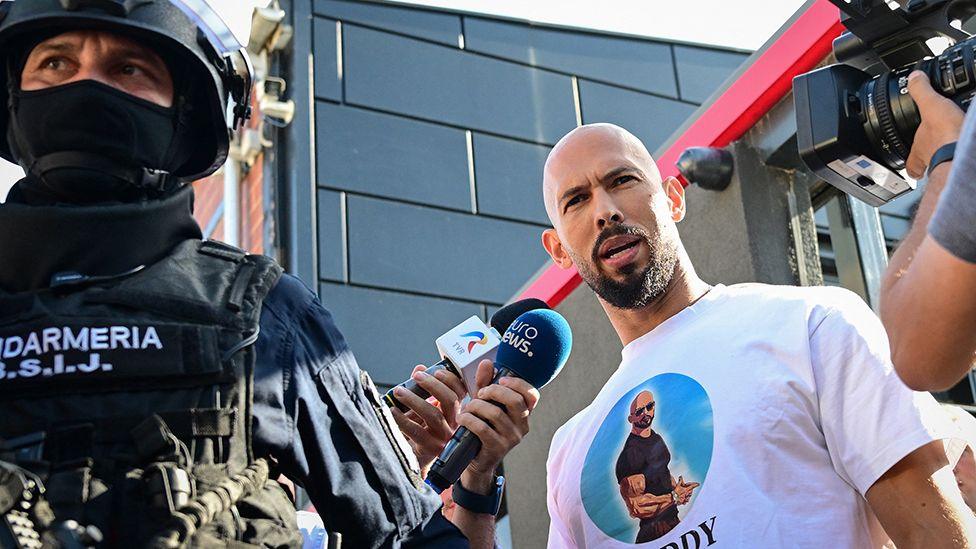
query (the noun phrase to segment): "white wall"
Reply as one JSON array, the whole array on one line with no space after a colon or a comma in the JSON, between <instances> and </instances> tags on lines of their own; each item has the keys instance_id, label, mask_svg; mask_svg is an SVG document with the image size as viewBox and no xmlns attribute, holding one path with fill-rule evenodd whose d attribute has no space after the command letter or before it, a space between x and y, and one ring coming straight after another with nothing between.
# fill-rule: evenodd
<instances>
[{"instance_id":1,"label":"white wall","mask_svg":"<svg viewBox=\"0 0 976 549\"><path fill-rule=\"evenodd\" d=\"M12 164L0 159L0 201L4 200L11 185L23 176L23 171L19 166Z\"/></svg>"},{"instance_id":2,"label":"white wall","mask_svg":"<svg viewBox=\"0 0 976 549\"><path fill-rule=\"evenodd\" d=\"M263 7L269 5L270 0L206 0L214 10L216 10L221 17L243 45L247 44L250 31L251 13L255 7Z\"/></svg>"}]
</instances>

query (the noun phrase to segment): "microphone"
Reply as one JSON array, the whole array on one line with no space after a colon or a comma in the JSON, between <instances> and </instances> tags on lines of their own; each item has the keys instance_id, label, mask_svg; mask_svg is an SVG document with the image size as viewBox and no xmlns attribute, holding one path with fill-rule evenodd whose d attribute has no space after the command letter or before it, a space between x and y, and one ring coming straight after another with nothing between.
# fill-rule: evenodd
<instances>
[{"instance_id":1,"label":"microphone","mask_svg":"<svg viewBox=\"0 0 976 549\"><path fill-rule=\"evenodd\" d=\"M548 305L542 300L532 298L517 301L503 307L495 312L490 319L490 327L485 325L477 316L472 316L434 341L442 360L425 369L428 374L433 375L436 371L446 369L459 377L466 387L474 387L478 364L484 359L494 360L501 336L505 332L515 319L525 312L537 309L549 309ZM411 378L397 386L399 386L425 399L431 395ZM396 398L393 387L382 397L389 407L397 406L403 412L410 410Z\"/></svg>"},{"instance_id":2,"label":"microphone","mask_svg":"<svg viewBox=\"0 0 976 549\"><path fill-rule=\"evenodd\" d=\"M572 333L567 321L557 312L547 309L529 311L519 316L504 333L496 355L495 367L497 372L491 383L497 383L500 378L505 376L518 377L526 381L539 390L557 376L568 358L572 345ZM441 491L454 484L482 447L480 439L466 428L460 427L454 434L432 466L426 480Z\"/></svg>"}]
</instances>

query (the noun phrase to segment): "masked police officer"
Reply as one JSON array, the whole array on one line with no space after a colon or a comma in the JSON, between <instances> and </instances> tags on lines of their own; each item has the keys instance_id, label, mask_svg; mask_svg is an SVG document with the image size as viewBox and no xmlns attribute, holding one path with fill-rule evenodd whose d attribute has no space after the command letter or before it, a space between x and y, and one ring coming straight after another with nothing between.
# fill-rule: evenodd
<instances>
[{"instance_id":1,"label":"masked police officer","mask_svg":"<svg viewBox=\"0 0 976 549\"><path fill-rule=\"evenodd\" d=\"M518 382L492 389L494 397L507 402L511 418L498 416L498 408L476 399L470 412L457 416L457 395L448 395L434 417L424 401L405 424L416 452L429 457L445 439L445 424L465 423L483 437L483 452L462 479L472 496L456 511L453 526L438 512L439 500L421 480L417 459L351 354L328 313L308 289L271 260L202 238L191 215L193 195L188 182L215 172L228 151L227 102L232 101L235 127L247 116L251 83L246 57L202 0L0 0L0 156L19 163L26 172L0 208L0 518L0 546L130 547L293 546L300 543L292 503L275 479L281 472L306 488L329 533L340 533L345 547L451 546L490 545L495 503L493 468L528 429L524 421L539 395ZM437 395L458 382L431 378L424 381Z\"/></svg>"}]
</instances>

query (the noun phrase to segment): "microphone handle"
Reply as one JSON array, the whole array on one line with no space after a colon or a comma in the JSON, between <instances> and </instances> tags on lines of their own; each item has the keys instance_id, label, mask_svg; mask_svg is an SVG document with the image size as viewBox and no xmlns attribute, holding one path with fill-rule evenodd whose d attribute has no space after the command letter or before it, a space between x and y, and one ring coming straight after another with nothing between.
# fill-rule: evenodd
<instances>
[{"instance_id":1,"label":"microphone handle","mask_svg":"<svg viewBox=\"0 0 976 549\"><path fill-rule=\"evenodd\" d=\"M442 451L432 465L427 477L427 481L440 491L447 489L459 479L463 471L477 455L483 445L480 439L465 427L460 427L455 432ZM506 368L502 367L497 372L491 383L496 384L500 378L506 376L517 377L515 373ZM491 402L497 406L504 408L501 404Z\"/></svg>"},{"instance_id":2,"label":"microphone handle","mask_svg":"<svg viewBox=\"0 0 976 549\"><path fill-rule=\"evenodd\" d=\"M436 371L445 369L453 373L463 380L462 374L457 369L449 360L445 358L425 370L428 374L433 375ZM416 381L411 378L397 386L402 387L423 399L428 399L431 395L424 389L418 385ZM395 387L389 390L384 394L383 399L390 408L395 406L405 413L409 411L409 408L398 400L394 393Z\"/></svg>"}]
</instances>

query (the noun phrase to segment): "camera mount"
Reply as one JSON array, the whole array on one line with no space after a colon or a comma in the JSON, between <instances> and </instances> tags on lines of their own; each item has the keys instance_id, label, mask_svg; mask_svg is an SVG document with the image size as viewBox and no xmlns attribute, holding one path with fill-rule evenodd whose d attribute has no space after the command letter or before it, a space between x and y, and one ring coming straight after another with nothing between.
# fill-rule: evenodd
<instances>
[{"instance_id":1,"label":"camera mount","mask_svg":"<svg viewBox=\"0 0 976 549\"><path fill-rule=\"evenodd\" d=\"M962 30L961 26L976 14L976 0L903 0L896 3L882 0L829 0L841 10L841 22L849 31L834 40L833 49L838 62L856 67L874 76L934 55L925 41L935 37L946 37L954 43L970 38L970 34ZM893 9L892 4L899 6Z\"/></svg>"}]
</instances>

